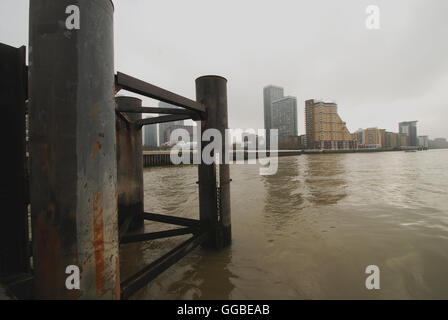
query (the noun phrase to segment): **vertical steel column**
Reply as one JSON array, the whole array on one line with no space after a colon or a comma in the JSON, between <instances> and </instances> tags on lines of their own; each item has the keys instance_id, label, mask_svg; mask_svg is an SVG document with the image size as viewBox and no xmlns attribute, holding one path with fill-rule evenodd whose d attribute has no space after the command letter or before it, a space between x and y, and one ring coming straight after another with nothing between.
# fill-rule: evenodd
<instances>
[{"instance_id":1,"label":"vertical steel column","mask_svg":"<svg viewBox=\"0 0 448 320\"><path fill-rule=\"evenodd\" d=\"M117 211L115 111L114 88L113 3L109 0L42 0L30 2L30 86L31 172L31 199L36 299L118 299L120 295ZM80 271L80 289L68 290L66 286L66 268L70 265L76 265ZM70 15L66 13L67 8L75 4L80 10L80 29L67 29L66 22Z\"/></svg>"},{"instance_id":2,"label":"vertical steel column","mask_svg":"<svg viewBox=\"0 0 448 320\"><path fill-rule=\"evenodd\" d=\"M128 230L132 231L142 227L145 222L141 214L143 211L143 198L144 194L143 181L143 162L142 139L142 128L132 123L143 118L141 113L124 113L131 123L128 122L120 116L116 115L117 163L117 178L118 200L118 217L120 234L124 233ZM142 100L132 97L121 96L116 98L116 102L119 109L142 107Z\"/></svg>"},{"instance_id":3,"label":"vertical steel column","mask_svg":"<svg viewBox=\"0 0 448 320\"><path fill-rule=\"evenodd\" d=\"M0 43L0 86L1 114L4 121L1 127L1 143L4 153L4 163L2 167L2 174L0 198L2 205L9 207L1 211L0 216L0 278L10 276L14 274L29 272L28 233L28 225L25 177L25 105L27 85L27 77L25 61L26 47L14 48Z\"/></svg>"},{"instance_id":4,"label":"vertical steel column","mask_svg":"<svg viewBox=\"0 0 448 320\"><path fill-rule=\"evenodd\" d=\"M230 173L228 163L219 164L219 180L217 180L215 164L207 165L202 162L198 167L199 179L199 193L201 229L209 232L209 238L203 246L220 249L231 244L231 219L230 196ZM223 139L222 144L222 150L219 151L224 160L225 144L225 131L228 127L227 102L227 80L219 76L204 76L196 79L196 100L206 106L207 118L201 122L201 133L210 128L214 128L220 131ZM205 143L201 143L203 149Z\"/></svg>"}]
</instances>

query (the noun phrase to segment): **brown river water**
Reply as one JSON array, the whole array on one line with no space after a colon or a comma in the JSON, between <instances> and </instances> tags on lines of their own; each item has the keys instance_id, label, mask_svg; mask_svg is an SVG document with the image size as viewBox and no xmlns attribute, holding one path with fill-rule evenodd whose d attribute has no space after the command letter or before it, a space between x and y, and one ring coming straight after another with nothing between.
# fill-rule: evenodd
<instances>
[{"instance_id":1,"label":"brown river water","mask_svg":"<svg viewBox=\"0 0 448 320\"><path fill-rule=\"evenodd\" d=\"M238 164L231 165L232 246L220 252L211 252L198 248L162 274L131 298L136 299L448 299L448 150L431 150L411 153L399 152L304 155L279 158L279 167L276 175L260 176L258 165ZM146 168L144 172L145 190L145 211L195 218L199 216L198 204L197 167L192 166ZM121 275L124 279L189 237L178 237L123 245L121 249ZM366 275L365 270L368 265L377 265L380 270L380 290L367 290L365 286ZM173 226L152 222L144 226L147 232L167 229Z\"/></svg>"}]
</instances>

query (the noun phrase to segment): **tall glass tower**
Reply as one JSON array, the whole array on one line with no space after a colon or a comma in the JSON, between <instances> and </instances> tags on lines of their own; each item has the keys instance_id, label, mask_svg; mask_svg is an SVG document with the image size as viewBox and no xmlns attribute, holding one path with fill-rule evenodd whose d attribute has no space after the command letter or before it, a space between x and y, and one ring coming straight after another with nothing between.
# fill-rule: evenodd
<instances>
[{"instance_id":1,"label":"tall glass tower","mask_svg":"<svg viewBox=\"0 0 448 320\"><path fill-rule=\"evenodd\" d=\"M264 105L264 127L266 131L266 147L269 148L270 140L270 134L269 130L272 129L272 103L275 101L280 99L284 97L284 89L277 86L271 85L264 87L263 91Z\"/></svg>"}]
</instances>

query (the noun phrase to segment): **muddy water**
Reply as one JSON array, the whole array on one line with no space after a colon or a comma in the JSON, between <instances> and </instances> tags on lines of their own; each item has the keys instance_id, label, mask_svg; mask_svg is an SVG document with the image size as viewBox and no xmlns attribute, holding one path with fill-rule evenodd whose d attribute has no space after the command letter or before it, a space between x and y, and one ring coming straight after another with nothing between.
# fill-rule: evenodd
<instances>
[{"instance_id":1,"label":"muddy water","mask_svg":"<svg viewBox=\"0 0 448 320\"><path fill-rule=\"evenodd\" d=\"M231 165L231 190L233 243L231 247L218 253L205 251L199 248L172 267L135 295L134 299L356 299L448 298L448 149L412 153L396 152L353 154L305 155L280 158L278 174L271 176L260 176L258 165ZM192 166L145 169L145 211L198 218L197 168ZM123 245L121 255L122 279L128 276L187 238L183 237ZM365 286L365 267L376 264L380 269L380 290L367 290ZM157 223L146 224L146 231L157 231L172 227Z\"/></svg>"}]
</instances>

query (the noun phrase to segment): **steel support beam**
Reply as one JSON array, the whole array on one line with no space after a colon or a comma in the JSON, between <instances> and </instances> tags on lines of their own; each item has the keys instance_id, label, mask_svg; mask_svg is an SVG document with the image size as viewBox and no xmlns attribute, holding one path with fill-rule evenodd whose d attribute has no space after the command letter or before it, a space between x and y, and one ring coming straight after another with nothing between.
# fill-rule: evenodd
<instances>
[{"instance_id":1,"label":"steel support beam","mask_svg":"<svg viewBox=\"0 0 448 320\"><path fill-rule=\"evenodd\" d=\"M27 86L27 75L25 61L26 47L16 48L0 43L0 98L1 102L0 111L4 120L2 124L0 137L3 150L5 150L3 159L0 200L5 209L0 212L0 278L8 277L14 274L30 272L30 265L28 245L28 222L26 186L25 159L25 105Z\"/></svg>"},{"instance_id":2,"label":"steel support beam","mask_svg":"<svg viewBox=\"0 0 448 320\"><path fill-rule=\"evenodd\" d=\"M202 230L208 232L209 237L203 246L220 249L231 244L231 219L230 196L230 176L229 165L223 161L217 165L213 164L209 165L202 162L198 167L199 181L199 196L200 216L201 226ZM221 157L225 160L225 143L227 140L225 131L228 127L227 102L227 80L219 76L204 76L196 79L196 98L198 102L206 106L207 119L201 122L201 137L205 130L212 128L219 130L223 139L222 144L222 149L218 151ZM207 141L201 142L201 153L203 151Z\"/></svg>"},{"instance_id":3,"label":"steel support beam","mask_svg":"<svg viewBox=\"0 0 448 320\"><path fill-rule=\"evenodd\" d=\"M177 225L181 226L192 227L197 227L200 225L200 221L192 219L180 217L171 216L159 214L151 213L144 212L142 215L144 219L152 221Z\"/></svg>"},{"instance_id":4,"label":"steel support beam","mask_svg":"<svg viewBox=\"0 0 448 320\"><path fill-rule=\"evenodd\" d=\"M152 240L178 236L189 234L194 234L198 232L200 228L192 227L187 227L185 228L180 228L149 233L137 234L127 235L123 236L120 240L120 244L123 244L137 242Z\"/></svg>"},{"instance_id":5,"label":"steel support beam","mask_svg":"<svg viewBox=\"0 0 448 320\"><path fill-rule=\"evenodd\" d=\"M141 215L143 211L144 192L143 181L143 163L142 140L142 132L141 128L132 124L142 119L142 114L138 113L127 113L123 115L129 120L124 120L123 117L116 117L116 146L117 168L118 211L118 220L120 237L128 231L136 230L143 227L144 221ZM119 109L137 108L141 107L142 102L139 98L121 96L115 98L117 107Z\"/></svg>"},{"instance_id":6,"label":"steel support beam","mask_svg":"<svg viewBox=\"0 0 448 320\"><path fill-rule=\"evenodd\" d=\"M198 113L193 111L182 109L169 108L149 107L134 107L134 108L127 106L129 107L123 108L123 107L119 109L115 110L118 112L135 113L140 113L161 114L173 114L190 115L191 117L195 117L199 114Z\"/></svg>"},{"instance_id":7,"label":"steel support beam","mask_svg":"<svg viewBox=\"0 0 448 320\"><path fill-rule=\"evenodd\" d=\"M118 89L122 89L139 94L158 100L194 111L201 112L205 112L205 107L201 104L195 101L158 87L120 72L117 72L116 79L116 85Z\"/></svg>"},{"instance_id":8,"label":"steel support beam","mask_svg":"<svg viewBox=\"0 0 448 320\"><path fill-rule=\"evenodd\" d=\"M132 276L121 283L121 298L126 299L149 283L152 280L192 251L199 245L204 242L207 237L204 233L203 234L195 235L172 250L144 268Z\"/></svg>"},{"instance_id":9,"label":"steel support beam","mask_svg":"<svg viewBox=\"0 0 448 320\"><path fill-rule=\"evenodd\" d=\"M159 123L163 123L177 121L182 120L191 119L191 115L167 115L165 116L155 117L151 118L147 118L136 121L135 124L139 127L146 125L149 125Z\"/></svg>"},{"instance_id":10,"label":"steel support beam","mask_svg":"<svg viewBox=\"0 0 448 320\"><path fill-rule=\"evenodd\" d=\"M67 19L66 8L74 3L70 0L42 0L30 2L30 45L29 66L30 78L31 170L31 199L36 299L116 299L120 298L119 267L119 251L117 217L117 185L114 83L113 5L110 0L77 0L76 4L80 10L80 29L68 30L64 23ZM66 268L72 264L80 269L80 290L68 290L66 286Z\"/></svg>"}]
</instances>

